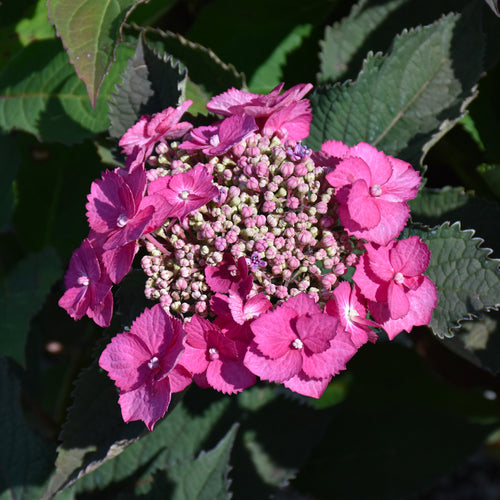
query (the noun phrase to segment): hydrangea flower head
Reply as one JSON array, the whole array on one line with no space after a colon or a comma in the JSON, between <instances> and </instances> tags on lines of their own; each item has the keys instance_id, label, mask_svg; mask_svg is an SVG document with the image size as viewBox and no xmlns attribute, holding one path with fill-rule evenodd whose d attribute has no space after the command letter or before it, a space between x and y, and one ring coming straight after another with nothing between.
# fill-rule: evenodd
<instances>
[{"instance_id":1,"label":"hydrangea flower head","mask_svg":"<svg viewBox=\"0 0 500 500\"><path fill-rule=\"evenodd\" d=\"M184 350L185 332L181 321L168 315L159 304L147 309L133 322L129 332L123 332L114 337L100 356L99 363L120 390L119 402L124 422L143 420L150 431L154 425L167 411L172 393L181 391L192 381L187 371L178 365L178 361Z\"/></svg>"}]
</instances>

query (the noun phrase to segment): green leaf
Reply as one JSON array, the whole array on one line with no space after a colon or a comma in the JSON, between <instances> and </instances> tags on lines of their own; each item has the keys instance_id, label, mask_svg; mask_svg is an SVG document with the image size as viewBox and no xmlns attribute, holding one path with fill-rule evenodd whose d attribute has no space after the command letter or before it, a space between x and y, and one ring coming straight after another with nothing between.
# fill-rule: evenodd
<instances>
[{"instance_id":1,"label":"green leaf","mask_svg":"<svg viewBox=\"0 0 500 500\"><path fill-rule=\"evenodd\" d=\"M482 37L478 19L471 14L466 16L448 15L431 25L404 32L395 39L392 51L386 56L369 54L355 83L319 88L311 98L313 117L308 145L314 149L319 149L322 143L330 139L340 140L351 146L361 141L367 142L391 155L399 157L419 166L426 151L462 117L465 107L475 94L474 86L481 73Z\"/></svg>"},{"instance_id":2,"label":"green leaf","mask_svg":"<svg viewBox=\"0 0 500 500\"><path fill-rule=\"evenodd\" d=\"M478 172L498 199L500 199L500 165L482 164L477 167Z\"/></svg>"},{"instance_id":3,"label":"green leaf","mask_svg":"<svg viewBox=\"0 0 500 500\"><path fill-rule=\"evenodd\" d=\"M500 235L497 229L497 225L500 218L500 205L492 201L476 196L470 192L465 192L463 188L448 186L440 189L424 188L420 190L416 198L409 202L412 220L430 226L440 225L445 222L451 222L460 221L462 229L474 229L477 236L482 237L495 252L500 253Z\"/></svg>"},{"instance_id":4,"label":"green leaf","mask_svg":"<svg viewBox=\"0 0 500 500\"><path fill-rule=\"evenodd\" d=\"M348 369L353 379L352 389L347 400L335 411L328 430L291 486L315 498L338 498L344 500L397 500L415 494L449 471L481 446L494 427L489 423L484 425L470 420L472 416L498 420L495 402L485 400L482 394L452 387L434 374L416 352L394 342L364 346L349 363Z\"/></svg>"},{"instance_id":5,"label":"green leaf","mask_svg":"<svg viewBox=\"0 0 500 500\"><path fill-rule=\"evenodd\" d=\"M161 54L166 53L182 63L188 70L189 82L186 89L188 98L190 98L189 92L196 93L204 97L203 106L213 95L221 93L231 87L241 88L246 87L245 76L236 70L234 66L223 61L210 49L191 41L176 33L149 28L145 29L134 27L143 30L148 44ZM194 113L191 107L190 112Z\"/></svg>"},{"instance_id":6,"label":"green leaf","mask_svg":"<svg viewBox=\"0 0 500 500\"><path fill-rule=\"evenodd\" d=\"M430 326L434 333L441 338L453 336L452 329L460 327L460 322L480 315L481 311L486 311L500 308L500 279L499 260L494 260L488 257L492 250L481 248L483 240L479 238L473 238L474 230L460 231L460 223L452 224L446 223L441 226L432 229L410 225L403 233L404 237L417 234L428 246L431 253L431 260L426 273L437 286L439 300L433 314Z\"/></svg>"},{"instance_id":7,"label":"green leaf","mask_svg":"<svg viewBox=\"0 0 500 500\"><path fill-rule=\"evenodd\" d=\"M20 43L25 46L36 40L50 39L55 37L56 35L54 28L49 22L47 16L47 9L46 0L38 0L33 15L29 18L24 18L16 24L16 31L19 36Z\"/></svg>"},{"instance_id":8,"label":"green leaf","mask_svg":"<svg viewBox=\"0 0 500 500\"><path fill-rule=\"evenodd\" d=\"M313 28L313 24L299 24L293 28L269 55L268 59L259 66L252 76L249 82L249 87L255 92L266 92L280 84L283 80L283 69L287 62L288 56L295 50L300 47L304 40L311 35Z\"/></svg>"},{"instance_id":9,"label":"green leaf","mask_svg":"<svg viewBox=\"0 0 500 500\"><path fill-rule=\"evenodd\" d=\"M61 265L55 251L50 247L37 254L31 254L17 264L0 284L0 316L2 320L0 328L0 352L5 355L13 357L19 364L24 365L24 348L31 318L35 315L42 306L51 287L61 274Z\"/></svg>"},{"instance_id":10,"label":"green leaf","mask_svg":"<svg viewBox=\"0 0 500 500\"><path fill-rule=\"evenodd\" d=\"M230 483L228 476L230 468L229 461L231 451L239 424L234 424L225 436L214 449L200 454L196 460L182 462L167 469L167 479L175 484L174 490L169 498L173 500L189 500L193 499L206 500L224 500L231 497L229 490Z\"/></svg>"},{"instance_id":11,"label":"green leaf","mask_svg":"<svg viewBox=\"0 0 500 500\"><path fill-rule=\"evenodd\" d=\"M140 472L142 477L148 477L160 468L164 468L176 463L190 461L202 450L204 444L230 405L229 398L221 398L207 405L203 409L195 410L190 403L199 392L190 390L184 399L162 420L157 423L153 432L148 432L138 441L132 444L116 458L105 463L95 471L81 479L75 486L78 492L90 491L107 488L113 483L120 483Z\"/></svg>"},{"instance_id":12,"label":"green leaf","mask_svg":"<svg viewBox=\"0 0 500 500\"><path fill-rule=\"evenodd\" d=\"M121 35L121 29L126 19L133 9L145 0L48 0L49 18L57 30L58 35L62 40L70 59L79 77L85 84L92 106L95 107L98 93L105 77L111 66Z\"/></svg>"},{"instance_id":13,"label":"green leaf","mask_svg":"<svg viewBox=\"0 0 500 500\"><path fill-rule=\"evenodd\" d=\"M144 114L152 115L159 112L168 107L176 107L185 99L185 89L187 74L185 69L181 69L179 64L170 57L156 55L144 41L143 36L139 36L135 55L130 60L122 76L122 81L116 88L116 92L112 94L109 114L111 123L110 132L111 137L119 138Z\"/></svg>"},{"instance_id":14,"label":"green leaf","mask_svg":"<svg viewBox=\"0 0 500 500\"><path fill-rule=\"evenodd\" d=\"M108 460L119 454L145 431L145 425L141 422L124 423L118 403L118 393L113 383L97 365L93 364L80 373L73 395L74 405L69 409L67 420L63 427L60 438L62 442L59 448L56 463L56 468L42 499L52 499L58 493L74 482L79 477L92 471Z\"/></svg>"},{"instance_id":15,"label":"green leaf","mask_svg":"<svg viewBox=\"0 0 500 500\"><path fill-rule=\"evenodd\" d=\"M0 449L0 500L39 500L42 492L43 485L52 468L54 452L27 426L20 403L20 377L10 361L5 356L0 356L0 432L2 436L2 445Z\"/></svg>"},{"instance_id":16,"label":"green leaf","mask_svg":"<svg viewBox=\"0 0 500 500\"><path fill-rule=\"evenodd\" d=\"M0 134L0 150L2 154L4 164L0 171L0 233L9 222L14 208L14 193L13 184L21 159L15 143L14 138L6 135Z\"/></svg>"},{"instance_id":17,"label":"green leaf","mask_svg":"<svg viewBox=\"0 0 500 500\"><path fill-rule=\"evenodd\" d=\"M392 13L408 2L408 0L392 0L387 2L374 4L366 0L362 0L353 7L348 17L330 27L326 27L324 39L320 42L321 50L319 55L321 72L318 77L319 83L336 82L345 74L353 57L364 45L366 40L388 17Z\"/></svg>"},{"instance_id":18,"label":"green leaf","mask_svg":"<svg viewBox=\"0 0 500 500\"><path fill-rule=\"evenodd\" d=\"M131 50L122 43L117 53L117 62L113 64L99 95L95 109L88 102L84 85L80 82L68 62L67 57L57 39L34 42L17 54L4 68L0 75L0 128L7 131L17 128L33 134L40 140L61 142L71 144L107 129L109 125L108 112L108 102L113 86L131 54Z\"/></svg>"}]
</instances>

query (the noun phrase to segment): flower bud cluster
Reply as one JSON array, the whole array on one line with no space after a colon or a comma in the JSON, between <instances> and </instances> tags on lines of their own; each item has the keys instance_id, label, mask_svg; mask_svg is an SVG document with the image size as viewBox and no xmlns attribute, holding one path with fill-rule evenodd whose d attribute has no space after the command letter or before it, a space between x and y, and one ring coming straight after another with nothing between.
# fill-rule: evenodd
<instances>
[{"instance_id":1,"label":"flower bud cluster","mask_svg":"<svg viewBox=\"0 0 500 500\"><path fill-rule=\"evenodd\" d=\"M142 267L147 275L146 294L181 315L196 313L206 317L209 312L209 300L212 294L204 279L204 266L217 266L222 261L224 253L229 252L236 260L241 256L246 257L253 277L254 294L262 292L276 304L303 291L316 301L323 303L330 299L337 280L357 258L354 252L355 245L345 232L338 229L338 220L333 199L334 190L325 180L325 168L316 166L307 149L292 139L284 140L255 133L223 155L208 157L199 152L190 156L178 148L158 156L155 169L149 171L149 177L154 178L184 171L200 163L204 163L220 193L218 197L187 216L185 220L168 219L156 235L169 254L165 256L152 245L146 246L150 254L142 258Z\"/></svg>"}]
</instances>

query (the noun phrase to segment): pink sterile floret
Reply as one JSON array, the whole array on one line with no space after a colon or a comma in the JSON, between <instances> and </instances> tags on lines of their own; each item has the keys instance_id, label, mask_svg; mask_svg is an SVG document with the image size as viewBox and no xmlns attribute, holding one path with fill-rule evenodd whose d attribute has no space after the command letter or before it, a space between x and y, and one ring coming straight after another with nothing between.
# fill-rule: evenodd
<instances>
[{"instance_id":1,"label":"pink sterile floret","mask_svg":"<svg viewBox=\"0 0 500 500\"><path fill-rule=\"evenodd\" d=\"M100 263L89 240L85 239L80 247L73 252L65 279L66 291L59 301L59 306L65 309L72 318L77 320L86 315L94 320L100 327L108 327L111 321L113 306L113 296L111 292L112 283L104 268Z\"/></svg>"},{"instance_id":2,"label":"pink sterile floret","mask_svg":"<svg viewBox=\"0 0 500 500\"><path fill-rule=\"evenodd\" d=\"M374 318L392 339L403 330L410 331L415 326L428 324L432 316L432 312L437 302L437 293L435 285L428 277L423 275L430 261L430 252L424 242L417 235L406 239L392 242L386 246L366 244L366 251L361 257L353 277L361 292L368 300L368 308Z\"/></svg>"},{"instance_id":3,"label":"pink sterile floret","mask_svg":"<svg viewBox=\"0 0 500 500\"><path fill-rule=\"evenodd\" d=\"M171 398L171 394L183 390L191 381L190 375L178 362L184 350L185 333L181 321L169 316L158 303L150 309L146 309L133 323L129 332L123 332L114 337L101 354L99 363L120 390L119 402L124 422L143 420L150 431L154 425L167 411Z\"/></svg>"},{"instance_id":4,"label":"pink sterile floret","mask_svg":"<svg viewBox=\"0 0 500 500\"><path fill-rule=\"evenodd\" d=\"M308 136L312 115L308 100L302 100L303 96L314 87L310 84L299 84L280 95L284 84L280 84L267 95L255 94L232 88L225 92L212 98L207 105L207 109L215 113L227 116L238 115L254 116L261 132L267 135L271 135L275 133L281 137L288 137L298 142Z\"/></svg>"},{"instance_id":5,"label":"pink sterile floret","mask_svg":"<svg viewBox=\"0 0 500 500\"><path fill-rule=\"evenodd\" d=\"M200 150L205 154L209 155L220 155L225 153L232 147L247 138L250 134L258 129L254 118L250 116L232 116L216 124L212 125L199 127L191 131L183 142L178 147L190 152Z\"/></svg>"},{"instance_id":6,"label":"pink sterile floret","mask_svg":"<svg viewBox=\"0 0 500 500\"><path fill-rule=\"evenodd\" d=\"M239 257L237 264L233 257L229 252L224 253L222 261L216 266L205 266L205 278L208 285L214 292L227 293L231 287L236 285L248 277L248 265L245 257Z\"/></svg>"},{"instance_id":7,"label":"pink sterile floret","mask_svg":"<svg viewBox=\"0 0 500 500\"><path fill-rule=\"evenodd\" d=\"M329 301L325 304L325 312L330 315L339 319L339 323L338 328L340 332L345 332L349 334L352 341L356 348L360 347L368 341L376 342L377 337L370 327L376 327L378 324L366 318L367 311L365 306L366 300L360 295L359 290L355 285L352 291L349 282L343 281L337 286L333 292L333 299Z\"/></svg>"},{"instance_id":8,"label":"pink sterile floret","mask_svg":"<svg viewBox=\"0 0 500 500\"><path fill-rule=\"evenodd\" d=\"M383 245L397 237L404 227L409 216L409 209L406 202L416 196L420 182L419 174L408 163L384 154L369 144L360 143L346 151L341 147L332 146L336 154L344 154L333 171L326 175L326 179L335 189L336 198L339 205L338 211L341 222L349 234Z\"/></svg>"},{"instance_id":9,"label":"pink sterile floret","mask_svg":"<svg viewBox=\"0 0 500 500\"><path fill-rule=\"evenodd\" d=\"M144 234L156 229L165 221L169 208L164 199L160 197L144 196L146 184L146 174L143 168L137 168L127 174L119 169L112 171L105 171L102 175L102 179L93 182L91 186L91 192L88 196L87 211L87 216L91 229L97 233L105 235L102 250L110 250L135 241Z\"/></svg>"},{"instance_id":10,"label":"pink sterile floret","mask_svg":"<svg viewBox=\"0 0 500 500\"><path fill-rule=\"evenodd\" d=\"M232 338L230 331L224 331L217 325L194 314L185 328L187 333L186 350L181 360L181 364L193 374L193 380L201 387L211 387L218 391L230 394L239 392L255 383L255 376L243 365L243 360L248 343L237 338Z\"/></svg>"},{"instance_id":11,"label":"pink sterile floret","mask_svg":"<svg viewBox=\"0 0 500 500\"><path fill-rule=\"evenodd\" d=\"M143 115L138 122L128 129L119 142L119 146L122 147L124 153L128 155L132 154L135 146L139 148L140 153L136 152L139 157L146 160L151 154L156 143L168 139L173 139L180 138L192 128L192 124L188 122L179 122L182 116L192 103L192 100L186 100L177 108L170 107L152 116L147 115Z\"/></svg>"},{"instance_id":12,"label":"pink sterile floret","mask_svg":"<svg viewBox=\"0 0 500 500\"><path fill-rule=\"evenodd\" d=\"M182 220L189 213L201 207L219 195L219 189L212 182L213 178L208 172L206 167L200 164L188 171L169 176L161 177L153 181L149 184L148 191L149 195L157 194L163 197L169 207L168 217L174 217Z\"/></svg>"},{"instance_id":13,"label":"pink sterile floret","mask_svg":"<svg viewBox=\"0 0 500 500\"><path fill-rule=\"evenodd\" d=\"M283 382L286 387L303 395L319 398L324 391L332 376L345 369L347 361L357 352L349 336L337 334L337 319L322 312L318 305L306 293L300 293L272 311L261 315L250 324L255 337L245 356L245 365L254 373L263 379L275 382Z\"/></svg>"}]
</instances>

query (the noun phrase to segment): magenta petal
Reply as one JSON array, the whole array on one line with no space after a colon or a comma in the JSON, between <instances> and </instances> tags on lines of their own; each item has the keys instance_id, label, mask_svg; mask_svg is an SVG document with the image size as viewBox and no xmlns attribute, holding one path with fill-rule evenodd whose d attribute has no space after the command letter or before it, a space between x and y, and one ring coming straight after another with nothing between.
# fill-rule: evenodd
<instances>
[{"instance_id":1,"label":"magenta petal","mask_svg":"<svg viewBox=\"0 0 500 500\"><path fill-rule=\"evenodd\" d=\"M149 430L153 430L155 423L164 416L170 403L171 395L170 383L168 377L153 385L145 385L135 390L121 393L118 401L121 407L122 416L125 422L140 420L144 422Z\"/></svg>"},{"instance_id":2,"label":"magenta petal","mask_svg":"<svg viewBox=\"0 0 500 500\"><path fill-rule=\"evenodd\" d=\"M302 371L299 374L283 382L284 386L296 393L315 398L320 398L329 384L331 377L329 377L322 379L314 379L307 377Z\"/></svg>"},{"instance_id":3,"label":"magenta petal","mask_svg":"<svg viewBox=\"0 0 500 500\"><path fill-rule=\"evenodd\" d=\"M122 333L115 336L110 343L106 346L99 359L99 366L108 372L109 377L114 380L118 388L125 391L135 389L147 382L150 372L147 363L151 357L151 354L141 339L135 335L128 333Z\"/></svg>"},{"instance_id":4,"label":"magenta petal","mask_svg":"<svg viewBox=\"0 0 500 500\"><path fill-rule=\"evenodd\" d=\"M390 252L390 259L395 271L402 273L405 276L417 276L423 273L428 267L430 259L430 252L426 244L417 236L412 236L406 239L399 240L392 250Z\"/></svg>"},{"instance_id":5,"label":"magenta petal","mask_svg":"<svg viewBox=\"0 0 500 500\"><path fill-rule=\"evenodd\" d=\"M253 342L248 349L244 359L245 366L253 373L262 379L274 382L281 382L290 378L297 374L301 370L302 364L302 355L297 349L289 349L284 355L277 359L272 359L263 355Z\"/></svg>"},{"instance_id":6,"label":"magenta petal","mask_svg":"<svg viewBox=\"0 0 500 500\"><path fill-rule=\"evenodd\" d=\"M243 365L242 360L218 360L210 363L207 369L207 380L211 386L216 390L227 394L231 394L240 392L244 389L254 384L256 380L255 376Z\"/></svg>"},{"instance_id":7,"label":"magenta petal","mask_svg":"<svg viewBox=\"0 0 500 500\"><path fill-rule=\"evenodd\" d=\"M65 309L68 314L75 320L79 320L85 315L90 304L90 294L87 287L78 286L67 289L63 296L59 299L58 304L61 308Z\"/></svg>"},{"instance_id":8,"label":"magenta petal","mask_svg":"<svg viewBox=\"0 0 500 500\"><path fill-rule=\"evenodd\" d=\"M115 283L119 283L128 272L130 271L137 248L137 244L134 240L126 245L109 250L103 253L102 260L112 282Z\"/></svg>"},{"instance_id":9,"label":"magenta petal","mask_svg":"<svg viewBox=\"0 0 500 500\"><path fill-rule=\"evenodd\" d=\"M349 193L347 206L351 217L357 223L364 229L370 229L379 224L381 217L377 201L370 195L368 186L364 180L360 179L352 185Z\"/></svg>"},{"instance_id":10,"label":"magenta petal","mask_svg":"<svg viewBox=\"0 0 500 500\"><path fill-rule=\"evenodd\" d=\"M170 372L168 376L170 383L172 393L180 392L186 388L192 381L192 375L186 368L179 364L177 364Z\"/></svg>"},{"instance_id":11,"label":"magenta petal","mask_svg":"<svg viewBox=\"0 0 500 500\"><path fill-rule=\"evenodd\" d=\"M207 370L209 363L206 352L206 345L202 348L193 347L188 343L182 356L179 361L187 370L193 374L199 374L203 373Z\"/></svg>"},{"instance_id":12,"label":"magenta petal","mask_svg":"<svg viewBox=\"0 0 500 500\"><path fill-rule=\"evenodd\" d=\"M87 311L88 316L93 319L95 323L103 328L109 327L112 318L113 310L113 296L109 288L108 292L100 302L95 306Z\"/></svg>"},{"instance_id":13,"label":"magenta petal","mask_svg":"<svg viewBox=\"0 0 500 500\"><path fill-rule=\"evenodd\" d=\"M306 316L301 316L297 318L296 325L296 329L299 336L307 350L313 353L317 353L322 352L329 348L331 339L335 336L338 319L323 313Z\"/></svg>"},{"instance_id":14,"label":"magenta petal","mask_svg":"<svg viewBox=\"0 0 500 500\"><path fill-rule=\"evenodd\" d=\"M409 307L409 302L404 291L402 286L395 283L391 281L388 287L388 303L391 319L398 319L404 316L408 313Z\"/></svg>"},{"instance_id":15,"label":"magenta petal","mask_svg":"<svg viewBox=\"0 0 500 500\"><path fill-rule=\"evenodd\" d=\"M291 309L283 306L265 314L254 320L251 324L251 329L255 336L254 340L260 350L264 355L274 359L280 358L286 354L290 349L290 345L297 337L296 333L292 330L290 323L291 319L296 317L296 313Z\"/></svg>"}]
</instances>

